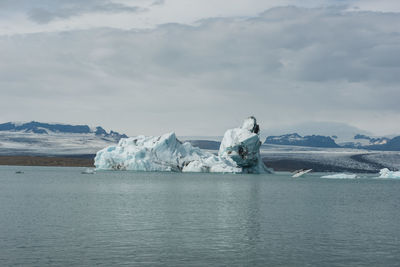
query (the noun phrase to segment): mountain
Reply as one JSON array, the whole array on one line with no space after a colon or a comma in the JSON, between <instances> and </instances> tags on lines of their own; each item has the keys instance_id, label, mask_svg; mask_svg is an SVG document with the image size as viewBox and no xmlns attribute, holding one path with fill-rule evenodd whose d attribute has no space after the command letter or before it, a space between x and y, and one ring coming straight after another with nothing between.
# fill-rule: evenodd
<instances>
[{"instance_id":1,"label":"mountain","mask_svg":"<svg viewBox=\"0 0 400 267\"><path fill-rule=\"evenodd\" d=\"M299 146L315 147L336 148L340 147L336 143L331 137L318 135L308 135L303 137L296 133L291 134L287 134L278 136L268 136L264 144L286 145Z\"/></svg>"},{"instance_id":2,"label":"mountain","mask_svg":"<svg viewBox=\"0 0 400 267\"><path fill-rule=\"evenodd\" d=\"M356 140L368 140L370 145L384 145L388 143L391 139L386 137L381 137L373 138L365 135L359 134L358 134L354 136L355 141Z\"/></svg>"},{"instance_id":3,"label":"mountain","mask_svg":"<svg viewBox=\"0 0 400 267\"><path fill-rule=\"evenodd\" d=\"M271 127L263 130L260 132L266 136L276 136L283 135L289 133L297 133L302 136L312 135L331 136L336 136L335 141L337 144L350 141L354 141L353 138L356 134L360 134L370 135L371 133L353 126L345 123L324 121L314 122L309 121L307 122L302 122L294 124L284 127Z\"/></svg>"},{"instance_id":4,"label":"mountain","mask_svg":"<svg viewBox=\"0 0 400 267\"><path fill-rule=\"evenodd\" d=\"M297 133L288 134L277 136L268 136L264 144L284 145L297 146L311 147L330 148L342 148L361 149L383 151L400 151L400 136L392 138L384 137L371 137L364 134L356 134L351 141L337 144L336 141L336 136L328 136L314 135L302 136Z\"/></svg>"},{"instance_id":5,"label":"mountain","mask_svg":"<svg viewBox=\"0 0 400 267\"><path fill-rule=\"evenodd\" d=\"M38 154L65 155L88 154L92 154L105 147L116 143L122 138L126 138L127 136L114 131L108 132L100 126L92 128L87 125L79 125L57 124L46 123L31 121L32 122L21 123L9 122L0 124L0 154L5 155L27 155Z\"/></svg>"},{"instance_id":6,"label":"mountain","mask_svg":"<svg viewBox=\"0 0 400 267\"><path fill-rule=\"evenodd\" d=\"M399 135L398 137L391 138L385 137L372 137L362 134L358 134L354 136L354 140L349 142L347 142L340 144L342 147L351 148L359 148L372 150L391 151L400 151L400 145L399 143L400 139Z\"/></svg>"},{"instance_id":7,"label":"mountain","mask_svg":"<svg viewBox=\"0 0 400 267\"><path fill-rule=\"evenodd\" d=\"M380 138L382 139L374 142L373 141L371 145L365 146L364 147L364 148L372 150L391 151L400 151L400 136L398 136L391 139L387 138Z\"/></svg>"},{"instance_id":8,"label":"mountain","mask_svg":"<svg viewBox=\"0 0 400 267\"><path fill-rule=\"evenodd\" d=\"M79 125L57 124L44 123L32 121L31 122L23 123L8 122L6 123L0 124L0 131L9 131L14 132L18 131L21 132L41 134L58 133L67 133L88 134L93 133L97 136L109 137L113 138L117 141L122 138L127 138L126 134L120 134L117 132L111 131L108 134L102 127L98 126L94 129L91 128L87 125Z\"/></svg>"}]
</instances>

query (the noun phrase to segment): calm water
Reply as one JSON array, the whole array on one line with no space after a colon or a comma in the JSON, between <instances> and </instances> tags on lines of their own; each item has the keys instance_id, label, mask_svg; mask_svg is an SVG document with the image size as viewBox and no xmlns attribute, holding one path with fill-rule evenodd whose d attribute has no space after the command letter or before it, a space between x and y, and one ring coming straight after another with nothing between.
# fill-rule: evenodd
<instances>
[{"instance_id":1,"label":"calm water","mask_svg":"<svg viewBox=\"0 0 400 267\"><path fill-rule=\"evenodd\" d=\"M98 265L109 266L156 265L179 266L241 266L245 265L276 266L400 266L400 180L380 180L368 178L353 180L320 179L318 173L304 178L293 179L283 173L272 175L226 175L116 172L104 172L93 175L80 175L81 168L0 167L0 266L45 266L50 265L65 266L69 265L90 266ZM15 174L15 170L23 170L25 174Z\"/></svg>"}]
</instances>

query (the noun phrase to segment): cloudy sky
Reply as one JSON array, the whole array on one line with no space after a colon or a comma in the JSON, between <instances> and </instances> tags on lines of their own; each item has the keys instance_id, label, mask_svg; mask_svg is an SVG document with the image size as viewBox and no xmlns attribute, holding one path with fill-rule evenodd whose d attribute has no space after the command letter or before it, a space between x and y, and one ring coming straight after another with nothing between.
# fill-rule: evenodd
<instances>
[{"instance_id":1,"label":"cloudy sky","mask_svg":"<svg viewBox=\"0 0 400 267\"><path fill-rule=\"evenodd\" d=\"M328 122L345 123L378 134L400 133L400 1L393 0L200 0L0 0L0 122L35 120L39 121L99 125L132 135L139 134L155 135L174 130L179 135L222 135L225 129L240 124L244 117L255 114L264 130L311 122Z\"/></svg>"}]
</instances>

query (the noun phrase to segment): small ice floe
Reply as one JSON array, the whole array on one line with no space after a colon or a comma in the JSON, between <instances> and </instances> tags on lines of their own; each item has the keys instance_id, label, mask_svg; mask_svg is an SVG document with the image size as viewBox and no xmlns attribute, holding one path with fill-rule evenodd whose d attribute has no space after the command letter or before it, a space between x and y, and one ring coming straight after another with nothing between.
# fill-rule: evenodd
<instances>
[{"instance_id":1,"label":"small ice floe","mask_svg":"<svg viewBox=\"0 0 400 267\"><path fill-rule=\"evenodd\" d=\"M294 170L292 177L295 178L300 177L312 171L312 169L300 169L295 171Z\"/></svg>"},{"instance_id":2,"label":"small ice floe","mask_svg":"<svg viewBox=\"0 0 400 267\"><path fill-rule=\"evenodd\" d=\"M381 175L377 178L400 178L400 171L391 171L387 168L383 168L385 169L381 169L379 173Z\"/></svg>"},{"instance_id":3,"label":"small ice floe","mask_svg":"<svg viewBox=\"0 0 400 267\"><path fill-rule=\"evenodd\" d=\"M21 171L17 171L14 173L19 174L23 174L25 172Z\"/></svg>"},{"instance_id":4,"label":"small ice floe","mask_svg":"<svg viewBox=\"0 0 400 267\"><path fill-rule=\"evenodd\" d=\"M86 169L85 170L80 173L82 174L95 174L95 169L88 168Z\"/></svg>"},{"instance_id":5,"label":"small ice floe","mask_svg":"<svg viewBox=\"0 0 400 267\"><path fill-rule=\"evenodd\" d=\"M321 176L321 178L336 179L354 179L358 178L356 174L336 173L338 174L336 174Z\"/></svg>"}]
</instances>

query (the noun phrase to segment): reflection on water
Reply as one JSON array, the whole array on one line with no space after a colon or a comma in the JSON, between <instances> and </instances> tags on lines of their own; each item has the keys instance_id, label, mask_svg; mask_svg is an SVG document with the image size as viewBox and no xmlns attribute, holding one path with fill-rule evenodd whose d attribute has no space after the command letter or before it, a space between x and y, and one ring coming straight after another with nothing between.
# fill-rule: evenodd
<instances>
[{"instance_id":1,"label":"reflection on water","mask_svg":"<svg viewBox=\"0 0 400 267\"><path fill-rule=\"evenodd\" d=\"M0 266L23 265L29 266L64 265L94 266L98 264L106 266L117 265L142 265L197 266L218 265L301 266L305 265L324 266L397 266L400 258L398 223L400 219L400 181L371 179L343 180L320 179L317 174L300 179L294 179L284 173L272 175L233 175L109 172L99 172L94 175L82 175L80 168L51 168L29 167L20 168L25 174L15 174L14 167L0 167Z\"/></svg>"}]
</instances>

